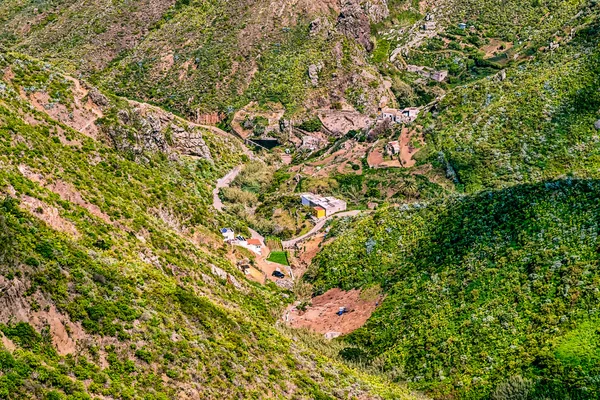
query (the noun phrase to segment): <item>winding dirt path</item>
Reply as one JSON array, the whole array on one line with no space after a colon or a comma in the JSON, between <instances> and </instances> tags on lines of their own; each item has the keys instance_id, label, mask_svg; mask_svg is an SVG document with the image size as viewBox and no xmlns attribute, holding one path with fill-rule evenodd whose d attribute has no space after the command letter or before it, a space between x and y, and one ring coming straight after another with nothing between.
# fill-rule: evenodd
<instances>
[{"instance_id":1,"label":"winding dirt path","mask_svg":"<svg viewBox=\"0 0 600 400\"><path fill-rule=\"evenodd\" d=\"M363 212L360 210L353 210L351 211L341 212L332 215L319 221L309 232L296 238L291 239L286 241L282 241L282 246L285 248L293 248L296 244L305 240L309 238L317 233L324 227L327 222L333 218L339 217L343 217L356 216Z\"/></svg>"},{"instance_id":2,"label":"winding dirt path","mask_svg":"<svg viewBox=\"0 0 600 400\"><path fill-rule=\"evenodd\" d=\"M212 192L213 196L213 207L219 211L223 211L223 204L219 196L219 193L222 188L227 188L233 181L242 170L242 166L240 164L230 171L223 177L218 180L215 188Z\"/></svg>"}]
</instances>

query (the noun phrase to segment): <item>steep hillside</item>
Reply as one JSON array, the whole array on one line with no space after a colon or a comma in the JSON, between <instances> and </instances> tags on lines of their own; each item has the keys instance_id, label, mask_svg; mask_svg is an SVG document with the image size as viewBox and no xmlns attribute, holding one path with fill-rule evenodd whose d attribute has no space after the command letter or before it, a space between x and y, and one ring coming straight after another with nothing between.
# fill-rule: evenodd
<instances>
[{"instance_id":1,"label":"steep hillside","mask_svg":"<svg viewBox=\"0 0 600 400\"><path fill-rule=\"evenodd\" d=\"M203 1L170 1L113 2L107 1L30 3L14 0L0 4L0 14L7 15L0 22L3 43L20 51L53 60L70 70L93 74L96 79L120 94L160 104L192 117L243 106L251 100L282 102L292 113L300 111L306 106L320 107L347 97L346 93L352 86L354 102L370 112L375 111L380 97L385 91L375 69L368 73L369 67L365 60L365 49L370 49L369 20L379 20L388 13L385 2L371 1L361 7L358 1L333 1L291 0L273 2L269 0ZM308 76L311 65L315 72Z\"/></svg>"},{"instance_id":2,"label":"steep hillside","mask_svg":"<svg viewBox=\"0 0 600 400\"><path fill-rule=\"evenodd\" d=\"M517 182L533 182L572 174L581 177L598 177L598 128L595 123L600 119L600 52L597 45L600 38L600 25L597 17L599 9L595 6L573 21L576 31L568 34L560 34L561 45L553 50L546 50L546 54L538 54L534 60L506 69L504 73L460 87L448 93L428 120L432 132L426 140L432 144L430 159L446 167L448 175L470 192Z\"/></svg>"},{"instance_id":3,"label":"steep hillside","mask_svg":"<svg viewBox=\"0 0 600 400\"><path fill-rule=\"evenodd\" d=\"M53 399L288 398L414 398L405 389L341 363L333 351L308 334L287 332L274 325L279 312L291 296L272 285L263 286L247 281L226 257L229 250L217 235L220 218L209 205L215 180L244 157L239 142L226 136L217 136L156 108L108 96L37 61L10 53L0 56L0 193L0 397L10 399L41 398Z\"/></svg>"},{"instance_id":4,"label":"steep hillside","mask_svg":"<svg viewBox=\"0 0 600 400\"><path fill-rule=\"evenodd\" d=\"M600 183L595 180L564 180L515 187L468 197L454 197L447 200L382 210L352 226L342 226L329 232L338 238L318 255L308 276L318 293L332 287L347 289L381 285L387 294L386 299L365 326L346 338L350 347L342 352L346 357L382 363L400 379L412 382L413 387L427 390L437 398L501 399L594 398L599 390L597 383L599 346L596 339L599 271Z\"/></svg>"}]
</instances>

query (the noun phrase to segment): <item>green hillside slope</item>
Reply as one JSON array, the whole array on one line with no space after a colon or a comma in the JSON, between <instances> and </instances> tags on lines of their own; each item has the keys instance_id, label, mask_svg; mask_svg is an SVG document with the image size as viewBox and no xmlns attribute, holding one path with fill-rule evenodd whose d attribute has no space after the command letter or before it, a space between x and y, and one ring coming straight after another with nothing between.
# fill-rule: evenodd
<instances>
[{"instance_id":1,"label":"green hillside slope","mask_svg":"<svg viewBox=\"0 0 600 400\"><path fill-rule=\"evenodd\" d=\"M438 398L487 398L497 387L501 391L521 377L527 379L530 397L493 397L497 399L593 398L598 391L597 380L599 347L596 339L599 271L600 183L594 180L564 180L510 188L424 204L382 210L345 231L317 257L309 276L318 292L337 286L345 289L382 285L388 297L364 327L349 336L348 342L363 349L365 358L380 360L401 379L411 381L414 387L428 390Z\"/></svg>"},{"instance_id":2,"label":"green hillside slope","mask_svg":"<svg viewBox=\"0 0 600 400\"><path fill-rule=\"evenodd\" d=\"M372 113L384 89L375 69L366 77L361 74L370 68L365 60L365 50L358 42L336 29L337 18L344 6L338 1L283 1L276 5L266 0L204 1L186 0L117 2L98 0L87 2L60 1L42 3L11 0L0 4L0 42L17 51L51 60L71 72L82 72L119 94L158 104L191 117L217 111L224 112L245 105L252 100L281 102L293 113L301 112L306 107L324 106L345 95L350 85L366 99L361 100ZM312 84L308 71L310 65L319 66L319 81ZM369 17L365 16L366 34L368 39ZM353 14L352 25L358 16ZM359 6L360 16L365 14Z\"/></svg>"},{"instance_id":3,"label":"green hillside slope","mask_svg":"<svg viewBox=\"0 0 600 400\"><path fill-rule=\"evenodd\" d=\"M498 75L456 88L443 99L429 121L432 132L428 139L432 146L429 160L441 163L459 186L470 192L513 183L536 182L568 175L598 178L599 158L598 130L594 122L600 119L600 50L597 45L600 38L600 26L597 7L593 10L589 9L571 23L578 28L572 37L561 32L561 45L557 49L538 54L532 60L507 68L505 81Z\"/></svg>"},{"instance_id":4,"label":"green hillside slope","mask_svg":"<svg viewBox=\"0 0 600 400\"><path fill-rule=\"evenodd\" d=\"M291 295L272 285L263 286L247 281L225 256L228 250L217 233L221 217L209 206L214 181L242 159L241 145L232 139L203 132L201 137L183 121L156 110L142 118L143 105L105 96L91 88L84 98L77 97L86 85L54 71L49 65L13 54L1 54L0 59L0 387L0 399L59 399L286 398L309 399L352 398L415 398L404 388L344 364L331 349L309 334L285 332L274 324ZM188 130L190 140L209 154L187 155L175 150L181 126ZM75 131L88 108L105 115ZM163 133L148 126L164 119L171 121ZM173 141L163 147L159 139L171 129Z\"/></svg>"}]
</instances>

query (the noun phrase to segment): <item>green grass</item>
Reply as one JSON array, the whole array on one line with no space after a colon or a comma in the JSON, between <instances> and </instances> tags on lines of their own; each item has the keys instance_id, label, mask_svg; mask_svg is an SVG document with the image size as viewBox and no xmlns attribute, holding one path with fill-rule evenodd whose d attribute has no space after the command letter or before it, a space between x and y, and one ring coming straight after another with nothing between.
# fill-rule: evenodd
<instances>
[{"instance_id":1,"label":"green grass","mask_svg":"<svg viewBox=\"0 0 600 400\"><path fill-rule=\"evenodd\" d=\"M282 265L289 266L289 260L288 262L287 252L283 251L272 251L267 259L269 261L277 263Z\"/></svg>"}]
</instances>

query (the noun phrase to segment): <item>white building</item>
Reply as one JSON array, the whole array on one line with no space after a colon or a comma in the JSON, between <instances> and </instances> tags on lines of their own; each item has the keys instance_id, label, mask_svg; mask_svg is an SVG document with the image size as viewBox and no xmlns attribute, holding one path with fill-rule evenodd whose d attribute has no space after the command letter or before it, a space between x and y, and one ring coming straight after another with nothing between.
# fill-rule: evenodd
<instances>
[{"instance_id":1,"label":"white building","mask_svg":"<svg viewBox=\"0 0 600 400\"><path fill-rule=\"evenodd\" d=\"M395 155L400 154L401 150L401 147L399 141L391 141L386 145L385 150L388 155Z\"/></svg>"},{"instance_id":2,"label":"white building","mask_svg":"<svg viewBox=\"0 0 600 400\"><path fill-rule=\"evenodd\" d=\"M223 228L222 230L221 228L221 233L224 238L225 241L230 241L235 239L235 234L233 230L229 228Z\"/></svg>"},{"instance_id":3,"label":"white building","mask_svg":"<svg viewBox=\"0 0 600 400\"><path fill-rule=\"evenodd\" d=\"M325 216L329 216L347 209L347 204L345 201L338 199L334 197L326 197L309 193L301 194L302 205L312 207L322 207L325 211Z\"/></svg>"},{"instance_id":4,"label":"white building","mask_svg":"<svg viewBox=\"0 0 600 400\"><path fill-rule=\"evenodd\" d=\"M381 118L385 120L389 120L395 123L409 123L414 121L417 117L420 111L418 107L410 107L401 110L389 108L383 108L381 114Z\"/></svg>"},{"instance_id":5,"label":"white building","mask_svg":"<svg viewBox=\"0 0 600 400\"><path fill-rule=\"evenodd\" d=\"M252 238L247 240L246 245L245 247L259 255L263 254L262 253L262 244L260 240L256 238Z\"/></svg>"}]
</instances>

